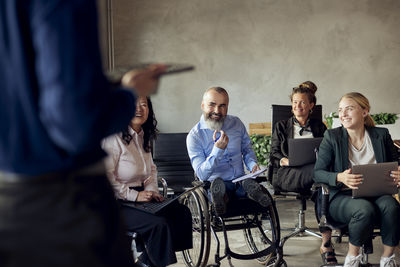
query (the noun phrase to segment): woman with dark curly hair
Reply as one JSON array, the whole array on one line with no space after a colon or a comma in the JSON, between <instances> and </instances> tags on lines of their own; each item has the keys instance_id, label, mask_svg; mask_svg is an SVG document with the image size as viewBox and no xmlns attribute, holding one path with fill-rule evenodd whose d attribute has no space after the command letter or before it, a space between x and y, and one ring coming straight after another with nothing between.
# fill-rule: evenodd
<instances>
[{"instance_id":1,"label":"woman with dark curly hair","mask_svg":"<svg viewBox=\"0 0 400 267\"><path fill-rule=\"evenodd\" d=\"M125 132L108 137L103 141L102 146L109 155L106 163L109 180L113 186L117 199L138 202L163 201L163 197L158 193L157 172L156 166L153 162L151 154L151 145L156 136L157 131L156 126L157 124L150 99L145 97L138 97L136 105L136 112ZM144 241L146 248L144 252L140 257L141 261L151 266L165 266L176 262L175 251L192 248L192 229L191 214L188 208L181 204L175 202L166 207L157 215L152 214L122 205L121 207L128 230L137 232Z\"/></svg>"}]
</instances>

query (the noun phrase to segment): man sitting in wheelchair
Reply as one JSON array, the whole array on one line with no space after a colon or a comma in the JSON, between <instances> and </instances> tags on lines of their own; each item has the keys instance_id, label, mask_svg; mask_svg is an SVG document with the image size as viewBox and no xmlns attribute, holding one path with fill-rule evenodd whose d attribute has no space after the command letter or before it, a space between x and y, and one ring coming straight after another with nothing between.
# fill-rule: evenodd
<instances>
[{"instance_id":1,"label":"man sitting in wheelchair","mask_svg":"<svg viewBox=\"0 0 400 267\"><path fill-rule=\"evenodd\" d=\"M211 181L210 194L214 210L218 216L225 214L227 202L234 197L247 197L257 202L264 207L268 207L272 202L269 195L264 193L262 186L252 179L246 179L236 183L231 182L234 179L243 176L244 172L243 161L249 171L254 172L259 170L255 154L252 149L250 140L248 134L244 125L239 118L231 115L227 115L229 101L229 97L227 91L220 87L211 87L204 93L201 105L203 113L199 121L190 131L187 138L187 147L192 166L198 178L203 181Z\"/></svg>"}]
</instances>

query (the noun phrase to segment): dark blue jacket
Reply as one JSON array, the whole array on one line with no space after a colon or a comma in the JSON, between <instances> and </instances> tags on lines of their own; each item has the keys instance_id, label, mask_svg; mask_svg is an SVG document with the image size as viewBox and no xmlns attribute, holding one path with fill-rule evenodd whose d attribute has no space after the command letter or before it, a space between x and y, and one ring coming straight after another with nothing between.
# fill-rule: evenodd
<instances>
[{"instance_id":1,"label":"dark blue jacket","mask_svg":"<svg viewBox=\"0 0 400 267\"><path fill-rule=\"evenodd\" d=\"M0 170L17 173L32 175L78 168L97 161L104 156L100 146L100 141L103 137L122 130L127 126L135 111L135 97L131 92L119 89L113 90L103 74L100 56L96 4L96 0L1 0L0 5L0 142Z\"/></svg>"},{"instance_id":2,"label":"dark blue jacket","mask_svg":"<svg viewBox=\"0 0 400 267\"><path fill-rule=\"evenodd\" d=\"M315 165L314 182L329 184L330 190L330 200L339 192L343 185L342 183L337 183L336 180L337 174L344 171L349 168L348 147L348 135L347 131L344 127L340 127L325 131L324 138L320 145L319 149L318 158ZM398 160L397 150L394 145L388 130L386 128L372 127L365 127L370 137L377 163L396 161Z\"/></svg>"}]
</instances>

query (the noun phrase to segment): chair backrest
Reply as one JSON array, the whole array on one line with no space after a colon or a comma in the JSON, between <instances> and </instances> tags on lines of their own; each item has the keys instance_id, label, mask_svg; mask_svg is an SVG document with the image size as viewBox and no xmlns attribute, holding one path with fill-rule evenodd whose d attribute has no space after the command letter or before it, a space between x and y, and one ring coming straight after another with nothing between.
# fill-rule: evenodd
<instances>
[{"instance_id":1,"label":"chair backrest","mask_svg":"<svg viewBox=\"0 0 400 267\"><path fill-rule=\"evenodd\" d=\"M192 187L192 182L194 179L194 172L191 165L186 146L186 139L187 133L159 133L157 139L154 143L153 148L153 160L157 167L158 175L166 180L168 184L168 187L173 189L175 193L183 192L185 188Z\"/></svg>"},{"instance_id":2,"label":"chair backrest","mask_svg":"<svg viewBox=\"0 0 400 267\"><path fill-rule=\"evenodd\" d=\"M273 132L275 128L275 124L279 121L284 120L286 120L292 116L292 106L290 105L276 105L274 104L271 106L272 112L271 111L272 117L272 132ZM316 105L313 109L313 111L310 116L310 118L315 119L322 121L322 105Z\"/></svg>"}]
</instances>

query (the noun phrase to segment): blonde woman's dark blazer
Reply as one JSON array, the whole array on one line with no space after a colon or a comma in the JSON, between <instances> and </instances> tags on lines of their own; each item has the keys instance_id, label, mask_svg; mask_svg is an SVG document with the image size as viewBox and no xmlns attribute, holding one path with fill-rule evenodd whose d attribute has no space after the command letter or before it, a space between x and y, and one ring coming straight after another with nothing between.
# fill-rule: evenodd
<instances>
[{"instance_id":1,"label":"blonde woman's dark blazer","mask_svg":"<svg viewBox=\"0 0 400 267\"><path fill-rule=\"evenodd\" d=\"M344 184L336 182L337 174L344 171L350 167L348 156L348 135L347 131L343 126L338 128L330 129L325 132L323 140L320 145L317 161L314 168L314 178L315 182L328 184L330 188L330 200L338 193L339 193ZM396 147L394 145L388 130L386 128L372 127L365 127L370 136L377 163L385 162L398 161L398 155Z\"/></svg>"}]
</instances>

